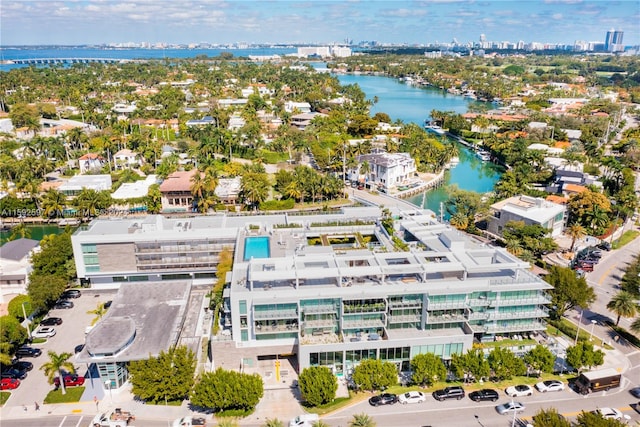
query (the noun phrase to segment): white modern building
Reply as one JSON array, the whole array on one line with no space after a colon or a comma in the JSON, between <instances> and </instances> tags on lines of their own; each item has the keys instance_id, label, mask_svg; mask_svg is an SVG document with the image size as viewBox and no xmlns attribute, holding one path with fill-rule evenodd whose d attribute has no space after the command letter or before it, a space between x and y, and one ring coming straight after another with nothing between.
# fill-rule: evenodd
<instances>
[{"instance_id":1,"label":"white modern building","mask_svg":"<svg viewBox=\"0 0 640 427\"><path fill-rule=\"evenodd\" d=\"M501 236L504 228L509 221L522 221L527 225L531 225L538 224L550 231L551 236L559 236L563 232L566 221L566 205L554 203L541 198L538 198L522 195L509 198L498 202L491 205L491 209L492 215L489 220L488 225L488 231L496 235Z\"/></svg>"},{"instance_id":2,"label":"white modern building","mask_svg":"<svg viewBox=\"0 0 640 427\"><path fill-rule=\"evenodd\" d=\"M357 169L353 169L348 172L351 180L361 182L370 187L375 187L387 190L405 185L409 185L415 181L417 170L415 162L408 153L392 153L381 152L357 156L358 165ZM362 167L366 161L368 165L368 172Z\"/></svg>"},{"instance_id":3,"label":"white modern building","mask_svg":"<svg viewBox=\"0 0 640 427\"><path fill-rule=\"evenodd\" d=\"M99 191L111 190L112 182L110 174L102 174L100 175L78 175L74 176L59 186L58 190L67 196L74 197L84 189Z\"/></svg>"},{"instance_id":4,"label":"white modern building","mask_svg":"<svg viewBox=\"0 0 640 427\"><path fill-rule=\"evenodd\" d=\"M530 272L530 265L501 249L476 242L445 225L437 223L432 212L415 209L409 212L393 209L396 237L404 239L411 249L398 252L380 223L381 211L376 207L351 207L335 213L299 216L285 214L252 216L220 215L169 219L158 215L139 219L96 220L72 236L78 277L95 289L117 289L125 285L128 295L139 285L151 283L190 283L192 287L212 285L221 250L232 251L235 260L224 290L220 334L211 337L212 367L239 368L257 366L259 360L290 359L300 370L313 365L330 366L337 375L347 375L362 359L375 358L393 362L404 371L414 355L429 352L446 359L470 349L474 343L544 330L549 299L544 292L552 287ZM83 361L95 360L105 350L112 354L120 375L125 375L125 357L118 356L136 330L136 355L144 353L138 338L144 333L135 320L110 323L91 332L91 344ZM117 333L122 346L117 348L98 333L102 328L105 335ZM176 325L177 311L164 316L162 325ZM187 291L179 284L180 299L184 300ZM132 295L122 303L134 304ZM154 305L163 306L164 302L156 299ZM148 298L141 290L137 298ZM135 316L143 321L141 312Z\"/></svg>"}]
</instances>

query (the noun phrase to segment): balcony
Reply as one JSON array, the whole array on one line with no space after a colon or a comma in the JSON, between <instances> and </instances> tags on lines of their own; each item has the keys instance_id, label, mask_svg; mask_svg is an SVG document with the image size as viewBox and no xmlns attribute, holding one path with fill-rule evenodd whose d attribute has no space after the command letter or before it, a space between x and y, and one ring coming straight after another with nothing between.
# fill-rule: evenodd
<instances>
[{"instance_id":1,"label":"balcony","mask_svg":"<svg viewBox=\"0 0 640 427\"><path fill-rule=\"evenodd\" d=\"M263 334L271 334L281 332L297 332L298 328L297 324L292 324L286 325L282 324L270 325L266 325L256 324L254 330L256 335Z\"/></svg>"},{"instance_id":2,"label":"balcony","mask_svg":"<svg viewBox=\"0 0 640 427\"><path fill-rule=\"evenodd\" d=\"M272 310L258 311L254 311L254 319L259 320L263 320L292 319L298 319L298 314L296 309L291 309L289 310Z\"/></svg>"},{"instance_id":3,"label":"balcony","mask_svg":"<svg viewBox=\"0 0 640 427\"><path fill-rule=\"evenodd\" d=\"M458 309L467 308L467 303L465 299L460 301L442 302L428 302L427 309L431 311L436 310Z\"/></svg>"},{"instance_id":4,"label":"balcony","mask_svg":"<svg viewBox=\"0 0 640 427\"><path fill-rule=\"evenodd\" d=\"M500 298L497 303L501 306L507 306L528 305L551 304L551 299L544 295L540 295L532 298L517 299L519 298Z\"/></svg>"},{"instance_id":5,"label":"balcony","mask_svg":"<svg viewBox=\"0 0 640 427\"><path fill-rule=\"evenodd\" d=\"M532 318L549 317L548 310L544 309L533 309L535 310L521 311L505 312L495 311L490 314L489 318L490 320L513 319Z\"/></svg>"},{"instance_id":6,"label":"balcony","mask_svg":"<svg viewBox=\"0 0 640 427\"><path fill-rule=\"evenodd\" d=\"M354 319L344 318L342 324L344 329L372 328L382 328L385 326L385 322L381 319Z\"/></svg>"},{"instance_id":7,"label":"balcony","mask_svg":"<svg viewBox=\"0 0 640 427\"><path fill-rule=\"evenodd\" d=\"M473 299L468 299L467 304L470 307L486 307L490 306L495 303L495 299L479 298L475 298Z\"/></svg>"},{"instance_id":8,"label":"balcony","mask_svg":"<svg viewBox=\"0 0 640 427\"><path fill-rule=\"evenodd\" d=\"M388 318L388 322L391 323L403 323L420 322L421 320L421 316L420 314L408 315L404 314L406 315L390 315Z\"/></svg>"},{"instance_id":9,"label":"balcony","mask_svg":"<svg viewBox=\"0 0 640 427\"><path fill-rule=\"evenodd\" d=\"M336 305L332 304L327 304L325 305L302 306L301 307L301 311L306 314L319 314L336 313L338 309Z\"/></svg>"},{"instance_id":10,"label":"balcony","mask_svg":"<svg viewBox=\"0 0 640 427\"><path fill-rule=\"evenodd\" d=\"M520 323L516 324L498 325L486 325L486 333L493 333L516 332L523 332L537 330L542 330L546 329L546 325L541 322L533 321L535 322Z\"/></svg>"},{"instance_id":11,"label":"balcony","mask_svg":"<svg viewBox=\"0 0 640 427\"><path fill-rule=\"evenodd\" d=\"M394 308L421 308L422 306L422 300L410 300L406 301L389 301L389 308L393 309Z\"/></svg>"},{"instance_id":12,"label":"balcony","mask_svg":"<svg viewBox=\"0 0 640 427\"><path fill-rule=\"evenodd\" d=\"M466 316L462 313L457 314L446 314L435 316L429 315L427 318L427 323L429 324L440 323L444 323L457 322L466 320Z\"/></svg>"},{"instance_id":13,"label":"balcony","mask_svg":"<svg viewBox=\"0 0 640 427\"><path fill-rule=\"evenodd\" d=\"M466 315L467 320L485 320L489 319L490 313L485 311L486 312L471 312Z\"/></svg>"},{"instance_id":14,"label":"balcony","mask_svg":"<svg viewBox=\"0 0 640 427\"><path fill-rule=\"evenodd\" d=\"M333 327L337 326L338 322L337 319L316 319L308 320L308 319L303 322L303 329L310 328L322 328Z\"/></svg>"}]
</instances>

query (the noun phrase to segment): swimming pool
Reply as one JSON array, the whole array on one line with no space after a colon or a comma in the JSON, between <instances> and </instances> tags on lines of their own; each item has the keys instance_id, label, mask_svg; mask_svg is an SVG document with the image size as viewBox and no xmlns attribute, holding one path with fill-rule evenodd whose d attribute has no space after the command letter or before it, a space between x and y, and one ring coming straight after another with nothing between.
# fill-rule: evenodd
<instances>
[{"instance_id":1,"label":"swimming pool","mask_svg":"<svg viewBox=\"0 0 640 427\"><path fill-rule=\"evenodd\" d=\"M249 237L245 238L244 253L244 261L248 261L252 258L270 258L269 237L262 236L260 237Z\"/></svg>"}]
</instances>

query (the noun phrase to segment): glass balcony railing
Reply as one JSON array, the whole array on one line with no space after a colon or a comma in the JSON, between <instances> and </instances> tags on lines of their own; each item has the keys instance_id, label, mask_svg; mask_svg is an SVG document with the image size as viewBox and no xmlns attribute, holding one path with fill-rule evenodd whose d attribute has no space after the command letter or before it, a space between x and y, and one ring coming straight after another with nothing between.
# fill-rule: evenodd
<instances>
[{"instance_id":1,"label":"glass balcony railing","mask_svg":"<svg viewBox=\"0 0 640 427\"><path fill-rule=\"evenodd\" d=\"M298 315L297 310L293 309L289 310L272 310L258 311L254 311L254 319L258 320L263 319L298 319Z\"/></svg>"}]
</instances>

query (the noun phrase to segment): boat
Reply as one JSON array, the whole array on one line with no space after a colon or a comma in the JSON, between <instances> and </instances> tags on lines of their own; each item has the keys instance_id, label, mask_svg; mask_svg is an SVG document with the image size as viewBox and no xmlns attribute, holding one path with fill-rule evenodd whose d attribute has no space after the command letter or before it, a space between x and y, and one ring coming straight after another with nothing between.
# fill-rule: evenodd
<instances>
[{"instance_id":1,"label":"boat","mask_svg":"<svg viewBox=\"0 0 640 427\"><path fill-rule=\"evenodd\" d=\"M445 134L445 130L439 126L430 122L425 122L425 126L424 126L427 131L430 132L434 133L440 136L442 136Z\"/></svg>"},{"instance_id":2,"label":"boat","mask_svg":"<svg viewBox=\"0 0 640 427\"><path fill-rule=\"evenodd\" d=\"M488 152L484 150L480 150L476 152L477 157L484 161L487 161L491 160L491 154Z\"/></svg>"},{"instance_id":3,"label":"boat","mask_svg":"<svg viewBox=\"0 0 640 427\"><path fill-rule=\"evenodd\" d=\"M446 168L449 169L453 168L459 164L460 162L460 161L459 157L452 157L447 164Z\"/></svg>"}]
</instances>

